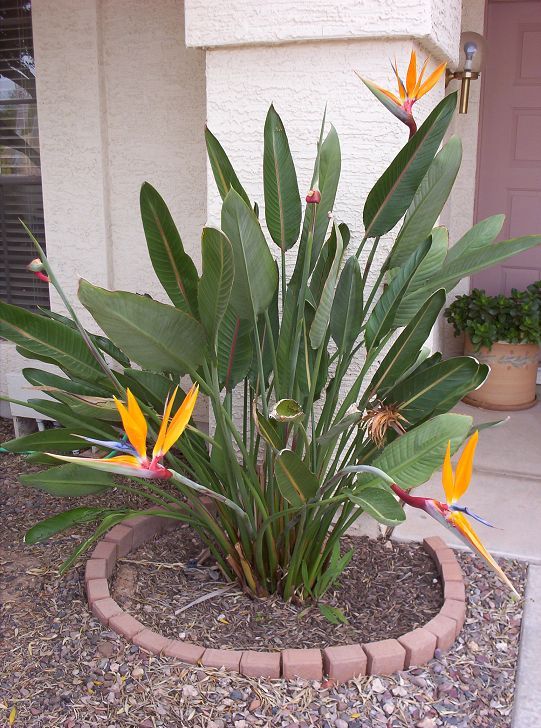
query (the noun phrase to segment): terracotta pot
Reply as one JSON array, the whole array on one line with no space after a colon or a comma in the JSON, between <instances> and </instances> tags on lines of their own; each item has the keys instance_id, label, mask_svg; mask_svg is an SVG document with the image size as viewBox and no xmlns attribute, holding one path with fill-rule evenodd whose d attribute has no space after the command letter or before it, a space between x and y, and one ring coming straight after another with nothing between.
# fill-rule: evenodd
<instances>
[{"instance_id":1,"label":"terracotta pot","mask_svg":"<svg viewBox=\"0 0 541 728\"><path fill-rule=\"evenodd\" d=\"M539 346L534 344L513 344L505 342L495 342L490 349L483 347L476 353L468 335L465 336L465 354L473 356L481 363L489 364L491 370L489 376L482 386L469 394L463 401L469 404L491 410L518 410L530 408L536 403L536 380L539 361Z\"/></svg>"}]
</instances>

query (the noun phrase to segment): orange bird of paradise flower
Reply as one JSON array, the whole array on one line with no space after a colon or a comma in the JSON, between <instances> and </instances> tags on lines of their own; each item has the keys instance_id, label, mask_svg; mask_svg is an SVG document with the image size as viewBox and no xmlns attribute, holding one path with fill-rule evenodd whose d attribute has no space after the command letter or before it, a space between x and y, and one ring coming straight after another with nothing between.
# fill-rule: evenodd
<instances>
[{"instance_id":1,"label":"orange bird of paradise flower","mask_svg":"<svg viewBox=\"0 0 541 728\"><path fill-rule=\"evenodd\" d=\"M412 113L412 107L417 101L432 89L445 71L446 63L441 63L425 80L425 73L429 58L426 58L418 74L416 53L412 49L406 76L405 84L399 74L396 62L391 64L397 80L398 88L398 95L360 76L361 80L378 99L398 118L410 128L410 139L417 129Z\"/></svg>"},{"instance_id":2,"label":"orange bird of paradise flower","mask_svg":"<svg viewBox=\"0 0 541 728\"><path fill-rule=\"evenodd\" d=\"M395 484L390 485L393 490L404 502L413 507L423 510L456 535L469 547L475 551L483 560L514 593L518 595L517 591L503 571L483 545L466 516L469 516L487 526L492 527L489 523L466 507L456 504L468 489L472 476L474 455L478 440L477 430L470 438L465 446L454 473L451 462L451 444L449 440L442 471L442 480L447 503L442 503L434 499L413 496Z\"/></svg>"},{"instance_id":3,"label":"orange bird of paradise flower","mask_svg":"<svg viewBox=\"0 0 541 728\"><path fill-rule=\"evenodd\" d=\"M172 477L172 473L162 463L164 456L177 441L185 429L191 417L198 395L198 385L193 385L172 418L171 413L178 389L166 400L160 428L151 458L148 457L146 445L148 426L140 406L128 388L126 405L115 397L114 401L121 417L128 442L99 440L80 436L88 442L111 450L126 453L118 456L102 458L90 458L66 456L51 454L57 459L123 475L149 479L166 479Z\"/></svg>"}]
</instances>

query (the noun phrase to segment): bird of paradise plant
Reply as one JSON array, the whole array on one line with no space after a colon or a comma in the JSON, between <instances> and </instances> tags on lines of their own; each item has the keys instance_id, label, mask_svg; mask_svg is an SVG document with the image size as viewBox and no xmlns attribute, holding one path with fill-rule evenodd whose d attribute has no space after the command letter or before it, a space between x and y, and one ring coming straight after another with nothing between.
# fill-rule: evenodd
<instances>
[{"instance_id":1,"label":"bird of paradise plant","mask_svg":"<svg viewBox=\"0 0 541 728\"><path fill-rule=\"evenodd\" d=\"M44 273L61 298L68 315L44 310L37 314L0 301L0 336L15 342L23 355L58 366L54 372L28 367L22 372L30 384L54 399L32 398L29 405L62 425L2 444L10 452L33 452L32 459L50 469L24 476L25 484L69 497L96 496L108 487L145 497L152 506L144 512L181 519L194 527L228 578L237 580L247 592L261 596L277 593L285 599L321 598L343 571L352 555L341 551L341 538L363 512L391 527L406 519L396 496L426 482L443 461L447 448L452 455L471 433L472 418L450 412L455 403L485 380L489 368L469 356L444 360L424 347L449 293L463 277L541 243L541 236L528 236L494 243L502 224L500 217L486 219L448 251L448 231L435 225L460 166L461 142L453 137L438 151L457 105L453 93L439 103L372 188L363 207L363 237L355 241L347 225L332 218L342 165L338 132L322 121L309 194L302 199L283 121L271 105L265 122L263 160L264 229L259 218L262 200L250 199L218 139L207 129L205 134L210 163L222 201L220 228L203 228L201 275L186 250L165 201L148 182L141 186L140 207L150 260L171 304L126 291L108 291L81 279L78 296L104 335L85 330L38 242L34 239ZM82 522L97 521L96 531L64 563L65 570L111 526L135 514L132 509L97 507L67 509L31 528L25 539L33 544ZM406 120L414 102L436 81L418 70L413 56L400 101ZM447 504L425 506L479 546L452 496ZM211 407L213 424L209 432L190 421L198 389ZM74 432L111 453L103 458L75 458L82 441ZM194 384L174 415L176 387L186 375ZM391 249L381 251L387 236L398 225L399 232ZM291 276L285 258L296 255ZM201 494L212 498L216 507L208 508ZM370 267L385 259L376 277ZM52 468L50 452L63 463ZM470 239L477 241L474 257L469 250ZM109 473L129 475L116 482ZM277 265L268 243L276 245ZM388 272L388 286L380 285Z\"/></svg>"},{"instance_id":2,"label":"bird of paradise plant","mask_svg":"<svg viewBox=\"0 0 541 728\"><path fill-rule=\"evenodd\" d=\"M391 65L397 80L398 90L398 95L360 76L361 79L378 100L410 129L410 138L418 129L412 113L413 105L433 88L445 71L446 62L439 64L433 72L424 80L424 75L430 58L426 58L418 74L417 71L417 59L416 52L412 49L405 82L401 78L398 71L396 60Z\"/></svg>"},{"instance_id":3,"label":"bird of paradise plant","mask_svg":"<svg viewBox=\"0 0 541 728\"><path fill-rule=\"evenodd\" d=\"M468 507L458 505L458 501L466 492L470 484L473 470L473 460L478 441L478 431L475 432L466 443L454 474L451 462L451 442L448 443L442 473L442 480L446 498L446 504L432 498L413 496L395 484L390 485L394 492L402 501L415 508L421 509L458 537L482 559L514 593L518 595L514 587L501 568L484 546L466 517L467 515L488 527L494 527L484 519L471 511Z\"/></svg>"}]
</instances>

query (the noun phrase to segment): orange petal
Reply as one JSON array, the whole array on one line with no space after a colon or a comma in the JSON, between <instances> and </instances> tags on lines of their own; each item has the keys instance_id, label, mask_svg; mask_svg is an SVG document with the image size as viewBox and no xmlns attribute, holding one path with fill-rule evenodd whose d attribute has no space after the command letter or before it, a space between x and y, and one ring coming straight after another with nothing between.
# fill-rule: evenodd
<instances>
[{"instance_id":1,"label":"orange petal","mask_svg":"<svg viewBox=\"0 0 541 728\"><path fill-rule=\"evenodd\" d=\"M162 453L165 454L176 442L186 427L191 417L197 398L199 389L198 385L193 385L187 394L184 400L173 417L167 431L162 448Z\"/></svg>"},{"instance_id":2,"label":"orange petal","mask_svg":"<svg viewBox=\"0 0 541 728\"><path fill-rule=\"evenodd\" d=\"M168 397L165 403L164 412L159 432L153 451L153 458L162 454L162 449L165 439L169 423L171 411L178 389L177 385L171 397Z\"/></svg>"},{"instance_id":3,"label":"orange petal","mask_svg":"<svg viewBox=\"0 0 541 728\"><path fill-rule=\"evenodd\" d=\"M450 455L451 443L449 440L444 461L442 472L442 482L448 505L453 502L455 485L453 472Z\"/></svg>"},{"instance_id":4,"label":"orange petal","mask_svg":"<svg viewBox=\"0 0 541 728\"><path fill-rule=\"evenodd\" d=\"M408 97L411 98L416 85L417 76L416 53L412 49L409 64L406 77L406 88Z\"/></svg>"},{"instance_id":5,"label":"orange petal","mask_svg":"<svg viewBox=\"0 0 541 728\"><path fill-rule=\"evenodd\" d=\"M478 441L478 430L470 438L466 444L456 468L455 477L455 484L453 498L449 503L451 505L458 501L468 488L471 480L473 469L473 463L475 451Z\"/></svg>"},{"instance_id":6,"label":"orange petal","mask_svg":"<svg viewBox=\"0 0 541 728\"><path fill-rule=\"evenodd\" d=\"M403 102L406 96L406 90L403 82L398 73L397 68L396 59L394 64L395 65L391 64L396 77L401 101Z\"/></svg>"},{"instance_id":7,"label":"orange petal","mask_svg":"<svg viewBox=\"0 0 541 728\"><path fill-rule=\"evenodd\" d=\"M518 595L514 587L499 565L485 548L471 525L464 514L460 512L454 512L448 517L452 524L457 530L461 536L462 540L469 544L473 549L485 562L514 593Z\"/></svg>"},{"instance_id":8,"label":"orange petal","mask_svg":"<svg viewBox=\"0 0 541 728\"><path fill-rule=\"evenodd\" d=\"M127 407L114 396L114 400L117 408L121 416L124 429L130 442L138 453L142 458L146 458L146 446L147 424L143 414L135 398L129 389L127 389Z\"/></svg>"},{"instance_id":9,"label":"orange petal","mask_svg":"<svg viewBox=\"0 0 541 728\"><path fill-rule=\"evenodd\" d=\"M424 62L418 77L417 80L413 93L413 97L417 100L419 91L429 59L428 57L427 57Z\"/></svg>"},{"instance_id":10,"label":"orange petal","mask_svg":"<svg viewBox=\"0 0 541 728\"><path fill-rule=\"evenodd\" d=\"M441 76L444 72L446 67L446 61L438 66L435 70L428 78L420 87L417 93L417 98L420 98L433 88Z\"/></svg>"}]
</instances>

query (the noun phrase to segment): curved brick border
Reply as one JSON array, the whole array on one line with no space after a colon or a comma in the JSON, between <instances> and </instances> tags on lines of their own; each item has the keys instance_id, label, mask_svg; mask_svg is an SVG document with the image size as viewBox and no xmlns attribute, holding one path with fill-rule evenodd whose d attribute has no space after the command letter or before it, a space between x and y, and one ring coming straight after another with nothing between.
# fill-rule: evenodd
<instances>
[{"instance_id":1,"label":"curved brick border","mask_svg":"<svg viewBox=\"0 0 541 728\"><path fill-rule=\"evenodd\" d=\"M465 622L465 590L462 571L452 550L438 536L425 539L422 544L438 566L444 592L444 604L438 615L422 627L409 632L396 639L387 639L369 643L327 647L323 649L286 649L279 652L240 651L212 649L178 640L171 640L149 629L121 608L110 596L108 581L112 574L116 561L155 536L180 526L180 520L157 516L138 516L113 527L96 546L86 565L85 578L88 601L92 612L102 623L150 653L174 657L186 663L228 669L250 677L322 679L324 674L330 679L343 682L356 676L389 674L400 670L422 665L432 658L436 649L447 650L453 643Z\"/></svg>"}]
</instances>

